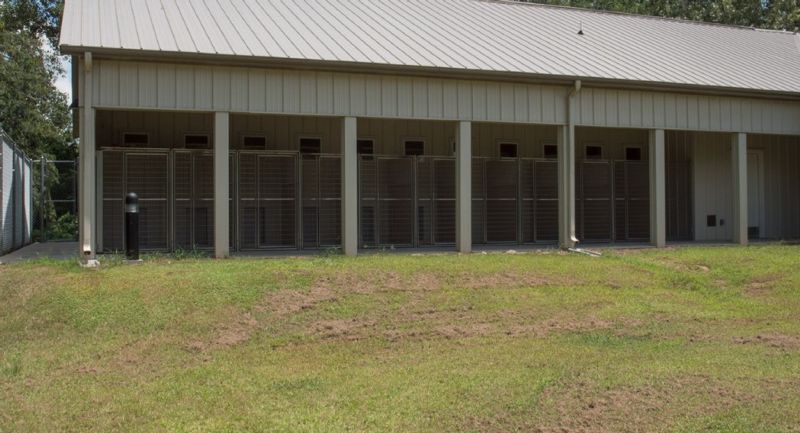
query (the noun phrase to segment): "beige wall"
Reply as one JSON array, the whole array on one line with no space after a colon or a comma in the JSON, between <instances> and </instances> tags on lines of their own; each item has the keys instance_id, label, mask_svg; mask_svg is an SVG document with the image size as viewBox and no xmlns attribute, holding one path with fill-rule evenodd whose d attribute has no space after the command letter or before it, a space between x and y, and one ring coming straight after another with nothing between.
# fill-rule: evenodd
<instances>
[{"instance_id":1,"label":"beige wall","mask_svg":"<svg viewBox=\"0 0 800 433\"><path fill-rule=\"evenodd\" d=\"M800 137L791 137L760 135L750 135L748 139L748 150L762 150L764 157L763 167L764 169L763 184L764 200L764 237L771 239L800 239Z\"/></svg>"},{"instance_id":2,"label":"beige wall","mask_svg":"<svg viewBox=\"0 0 800 433\"><path fill-rule=\"evenodd\" d=\"M642 152L642 162L648 159L648 130L626 129L598 128L582 127L576 129L576 159L579 160L585 159L585 147L588 145L601 145L603 148L603 159L616 160L625 160L625 149L628 147L639 147Z\"/></svg>"},{"instance_id":3,"label":"beige wall","mask_svg":"<svg viewBox=\"0 0 800 433\"><path fill-rule=\"evenodd\" d=\"M92 105L98 108L204 111L226 111L237 113L348 116L379 118L442 120L460 120L509 123L563 124L567 122L567 96L570 86L437 78L215 66L182 65L165 63L118 61L94 59ZM714 96L655 91L638 91L585 87L579 94L575 116L578 125L603 127L658 128L677 130L787 134L800 135L800 102L743 97Z\"/></svg>"}]
</instances>

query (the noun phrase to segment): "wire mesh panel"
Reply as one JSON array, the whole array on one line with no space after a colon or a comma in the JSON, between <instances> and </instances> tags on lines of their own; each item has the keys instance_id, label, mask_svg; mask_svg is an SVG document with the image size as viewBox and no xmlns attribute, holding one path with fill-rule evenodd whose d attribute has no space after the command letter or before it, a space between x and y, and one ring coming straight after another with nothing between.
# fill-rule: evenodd
<instances>
[{"instance_id":1,"label":"wire mesh panel","mask_svg":"<svg viewBox=\"0 0 800 433\"><path fill-rule=\"evenodd\" d=\"M606 242L613 240L612 217L613 212L612 205L612 165L610 161L580 161L577 168L580 173L580 192L578 211L576 223L580 239L587 241Z\"/></svg>"},{"instance_id":2,"label":"wire mesh panel","mask_svg":"<svg viewBox=\"0 0 800 433\"><path fill-rule=\"evenodd\" d=\"M649 192L649 166L646 162L626 161L616 161L614 165L614 182L615 212L614 218L615 224L615 241L641 241L648 240L650 235Z\"/></svg>"},{"instance_id":3,"label":"wire mesh panel","mask_svg":"<svg viewBox=\"0 0 800 433\"><path fill-rule=\"evenodd\" d=\"M315 155L303 155L301 161L302 166L301 171L302 218L303 248L312 248L335 247L341 245L341 159L337 156Z\"/></svg>"},{"instance_id":4,"label":"wire mesh panel","mask_svg":"<svg viewBox=\"0 0 800 433\"><path fill-rule=\"evenodd\" d=\"M378 206L378 245L405 246L412 246L414 242L414 211L413 158L381 158L377 160L378 168L377 172Z\"/></svg>"},{"instance_id":5,"label":"wire mesh panel","mask_svg":"<svg viewBox=\"0 0 800 433\"><path fill-rule=\"evenodd\" d=\"M516 159L503 159L501 160L489 160L485 161L486 197L486 242L491 243L513 243L518 242L518 211L517 207L518 191L518 164Z\"/></svg>"},{"instance_id":6,"label":"wire mesh panel","mask_svg":"<svg viewBox=\"0 0 800 433\"><path fill-rule=\"evenodd\" d=\"M360 244L366 247L378 245L377 228L378 224L376 219L378 203L377 176L377 159L370 156L362 156L359 160L359 212Z\"/></svg>"},{"instance_id":7,"label":"wire mesh panel","mask_svg":"<svg viewBox=\"0 0 800 433\"><path fill-rule=\"evenodd\" d=\"M293 154L243 153L239 153L239 166L238 175L239 189L238 224L240 248L246 250L251 249L295 248L298 246L297 225L297 212L298 176L297 157Z\"/></svg>"},{"instance_id":8,"label":"wire mesh panel","mask_svg":"<svg viewBox=\"0 0 800 433\"><path fill-rule=\"evenodd\" d=\"M520 223L521 243L532 243L536 242L536 215L535 211L536 207L535 196L535 161L531 159L520 159L519 164L519 175Z\"/></svg>"},{"instance_id":9,"label":"wire mesh panel","mask_svg":"<svg viewBox=\"0 0 800 433\"><path fill-rule=\"evenodd\" d=\"M214 186L213 155L208 152L176 151L173 157L173 189L174 199L173 204L174 244L175 248L194 249L203 249L214 248Z\"/></svg>"},{"instance_id":10,"label":"wire mesh panel","mask_svg":"<svg viewBox=\"0 0 800 433\"><path fill-rule=\"evenodd\" d=\"M145 153L126 153L125 158L125 173L126 193L131 192L137 193L139 197L140 247L144 250L165 250L169 248L168 227L169 229L168 200L169 170L167 154Z\"/></svg>"},{"instance_id":11,"label":"wire mesh panel","mask_svg":"<svg viewBox=\"0 0 800 433\"><path fill-rule=\"evenodd\" d=\"M433 223L434 205L434 175L435 177L434 160L431 158L418 158L416 161L416 191L417 201L416 205L417 211L417 241L419 246L432 245L435 243L433 232L434 222Z\"/></svg>"},{"instance_id":12,"label":"wire mesh panel","mask_svg":"<svg viewBox=\"0 0 800 433\"><path fill-rule=\"evenodd\" d=\"M485 158L473 158L472 163L472 236L473 244L486 244L485 222L486 218Z\"/></svg>"},{"instance_id":13,"label":"wire mesh panel","mask_svg":"<svg viewBox=\"0 0 800 433\"><path fill-rule=\"evenodd\" d=\"M535 237L536 242L553 242L558 241L558 168L557 161L553 160L538 160L534 162L534 169L535 217L536 224Z\"/></svg>"},{"instance_id":14,"label":"wire mesh panel","mask_svg":"<svg viewBox=\"0 0 800 433\"><path fill-rule=\"evenodd\" d=\"M434 244L454 244L456 239L456 185L455 176L456 168L454 159L446 159L438 158L433 161L434 172L433 173L433 210L434 214L433 241Z\"/></svg>"},{"instance_id":15,"label":"wire mesh panel","mask_svg":"<svg viewBox=\"0 0 800 433\"><path fill-rule=\"evenodd\" d=\"M693 225L693 192L692 167L690 161L667 162L666 169L666 208L667 212L666 219L667 226L666 235L668 241L692 241L694 236Z\"/></svg>"},{"instance_id":16,"label":"wire mesh panel","mask_svg":"<svg viewBox=\"0 0 800 433\"><path fill-rule=\"evenodd\" d=\"M125 193L124 182L124 173L123 152L117 151L104 151L102 159L103 164L102 171L103 192L102 203L103 225L102 230L103 250L107 252L120 251L124 249L123 231L124 219L124 197Z\"/></svg>"}]
</instances>

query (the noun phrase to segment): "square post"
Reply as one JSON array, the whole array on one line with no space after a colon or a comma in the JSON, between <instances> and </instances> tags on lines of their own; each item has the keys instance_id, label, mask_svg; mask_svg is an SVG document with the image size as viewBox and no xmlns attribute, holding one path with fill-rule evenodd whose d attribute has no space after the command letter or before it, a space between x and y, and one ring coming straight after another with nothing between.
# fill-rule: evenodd
<instances>
[{"instance_id":1,"label":"square post","mask_svg":"<svg viewBox=\"0 0 800 433\"><path fill-rule=\"evenodd\" d=\"M213 148L214 168L214 244L216 258L224 258L230 256L230 248L229 229L230 225L229 216L229 161L230 137L229 132L230 114L226 112L215 112L214 117L214 144Z\"/></svg>"},{"instance_id":2,"label":"square post","mask_svg":"<svg viewBox=\"0 0 800 433\"><path fill-rule=\"evenodd\" d=\"M358 162L357 139L357 117L344 117L341 128L342 133L341 146L342 150L341 167L341 221L342 251L345 256L356 256L358 252Z\"/></svg>"},{"instance_id":3,"label":"square post","mask_svg":"<svg viewBox=\"0 0 800 433\"><path fill-rule=\"evenodd\" d=\"M96 185L98 181L96 174L95 110L93 106L93 67L92 54L88 52L84 54L82 72L80 78L80 94L79 99L81 103L79 157L79 224L80 254L83 265L92 267L97 265L96 256Z\"/></svg>"},{"instance_id":4,"label":"square post","mask_svg":"<svg viewBox=\"0 0 800 433\"><path fill-rule=\"evenodd\" d=\"M649 130L649 168L650 180L649 184L650 192L650 241L653 246L661 248L666 246L666 197L665 172L666 168L665 157L665 130Z\"/></svg>"},{"instance_id":5,"label":"square post","mask_svg":"<svg viewBox=\"0 0 800 433\"><path fill-rule=\"evenodd\" d=\"M736 133L732 135L731 146L733 194L733 213L732 217L733 223L733 242L742 245L748 245L748 195L747 150L747 135L743 133Z\"/></svg>"},{"instance_id":6,"label":"square post","mask_svg":"<svg viewBox=\"0 0 800 433\"><path fill-rule=\"evenodd\" d=\"M472 159L471 122L458 122L456 126L456 208L456 245L458 253L470 253L472 248Z\"/></svg>"},{"instance_id":7,"label":"square post","mask_svg":"<svg viewBox=\"0 0 800 433\"><path fill-rule=\"evenodd\" d=\"M557 132L558 164L559 229L559 246L563 249L570 249L576 247L577 239L575 235L575 141L574 133L576 129L571 125L558 126Z\"/></svg>"}]
</instances>

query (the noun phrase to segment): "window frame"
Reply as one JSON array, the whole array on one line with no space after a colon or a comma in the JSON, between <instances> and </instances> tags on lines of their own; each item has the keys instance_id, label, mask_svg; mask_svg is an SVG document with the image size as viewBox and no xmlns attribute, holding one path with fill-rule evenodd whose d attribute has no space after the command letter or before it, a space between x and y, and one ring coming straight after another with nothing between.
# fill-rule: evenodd
<instances>
[{"instance_id":1,"label":"window frame","mask_svg":"<svg viewBox=\"0 0 800 433\"><path fill-rule=\"evenodd\" d=\"M121 133L120 146L123 147L140 147L147 148L151 146L150 134L148 132L138 131L124 131ZM141 135L147 138L145 143L135 143L127 144L126 137L131 135Z\"/></svg>"},{"instance_id":2,"label":"window frame","mask_svg":"<svg viewBox=\"0 0 800 433\"><path fill-rule=\"evenodd\" d=\"M552 160L557 160L558 158L558 145L557 143L549 142L546 141L541 143L542 147L542 157L543 159ZM548 156L546 150L549 146L555 148L555 154L552 156Z\"/></svg>"},{"instance_id":3,"label":"window frame","mask_svg":"<svg viewBox=\"0 0 800 433\"><path fill-rule=\"evenodd\" d=\"M627 161L639 162L644 161L644 149L642 145L630 144L632 145L625 145L624 148L625 155L624 156L624 160ZM629 159L628 156L628 150L631 149L637 149L639 152L639 159Z\"/></svg>"},{"instance_id":4,"label":"window frame","mask_svg":"<svg viewBox=\"0 0 800 433\"><path fill-rule=\"evenodd\" d=\"M357 138L357 155L375 156L376 152L375 153L376 141L374 138L370 137L360 137L362 138ZM371 144L371 152L369 153L363 153L360 151L359 144L361 142L370 142Z\"/></svg>"},{"instance_id":5,"label":"window frame","mask_svg":"<svg viewBox=\"0 0 800 433\"><path fill-rule=\"evenodd\" d=\"M497 150L499 158L506 158L510 159L519 158L519 143L515 141L507 140L498 140L497 145ZM503 156L503 149L502 149L504 145L509 145L514 146L514 156Z\"/></svg>"},{"instance_id":6,"label":"window frame","mask_svg":"<svg viewBox=\"0 0 800 433\"><path fill-rule=\"evenodd\" d=\"M414 137L406 137L402 139L403 146L402 150L403 152L403 156L426 156L428 153L428 146L427 142L424 138ZM411 142L420 142L422 145L422 153L418 155L409 155L407 151L407 145Z\"/></svg>"},{"instance_id":7,"label":"window frame","mask_svg":"<svg viewBox=\"0 0 800 433\"><path fill-rule=\"evenodd\" d=\"M243 133L240 138L240 148L243 150L268 150L268 142L266 134L250 133ZM244 142L249 138L254 138L263 139L264 143L263 147L259 149L254 147L248 147Z\"/></svg>"},{"instance_id":8,"label":"window frame","mask_svg":"<svg viewBox=\"0 0 800 433\"><path fill-rule=\"evenodd\" d=\"M322 154L323 146L323 138L321 135L307 134L303 134L298 136L297 141L297 152L300 154L305 154L309 155ZM319 152L303 152L302 145L302 140L315 140L319 142Z\"/></svg>"},{"instance_id":9,"label":"window frame","mask_svg":"<svg viewBox=\"0 0 800 433\"><path fill-rule=\"evenodd\" d=\"M593 160L595 161L600 160L604 160L605 152L604 145L599 143L588 143L584 145L583 159L588 160ZM588 156L588 150L592 147L596 147L600 149L600 154L598 158Z\"/></svg>"},{"instance_id":10,"label":"window frame","mask_svg":"<svg viewBox=\"0 0 800 433\"><path fill-rule=\"evenodd\" d=\"M213 145L210 133L204 132L198 132L196 133L192 132L188 132L183 134L183 149L190 150L209 150L213 149ZM206 146L208 147L199 148L201 147L189 147L187 143L187 137L205 137L207 141Z\"/></svg>"}]
</instances>

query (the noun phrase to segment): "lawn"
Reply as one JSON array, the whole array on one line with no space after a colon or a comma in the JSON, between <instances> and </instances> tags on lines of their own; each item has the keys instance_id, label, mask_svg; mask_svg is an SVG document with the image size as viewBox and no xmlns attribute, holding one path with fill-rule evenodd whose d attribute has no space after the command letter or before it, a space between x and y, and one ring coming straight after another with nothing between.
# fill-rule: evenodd
<instances>
[{"instance_id":1,"label":"lawn","mask_svg":"<svg viewBox=\"0 0 800 433\"><path fill-rule=\"evenodd\" d=\"M293 259L241 259L221 260L156 258L136 267L110 262L97 271L61 261L0 266L0 433L13 432L517 432L799 432L800 426L800 246L758 246L605 252L601 258L559 253L444 255L370 255L352 259L333 256Z\"/></svg>"}]
</instances>

